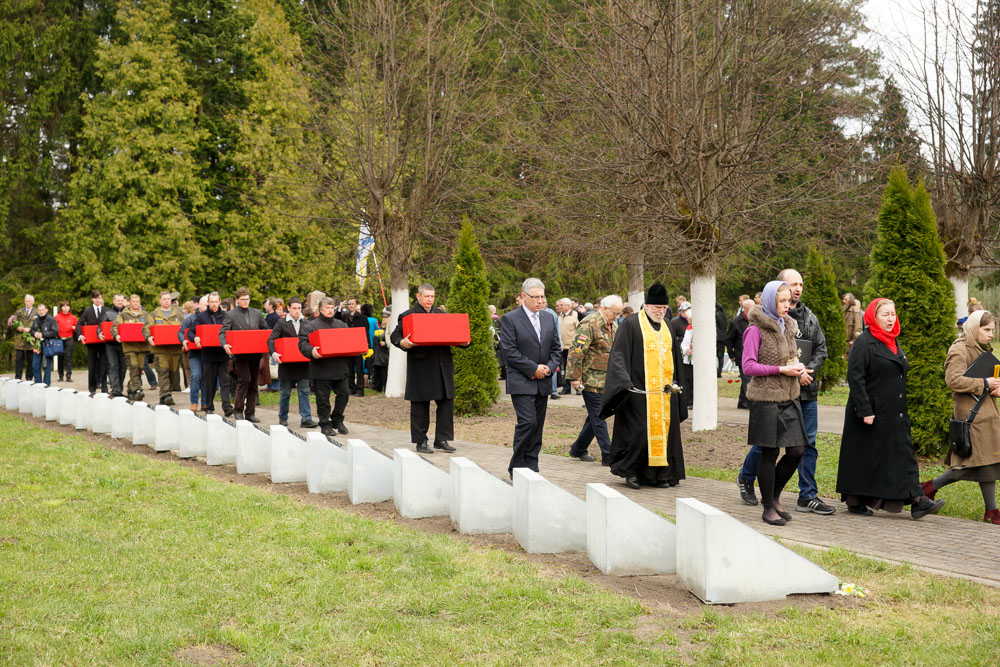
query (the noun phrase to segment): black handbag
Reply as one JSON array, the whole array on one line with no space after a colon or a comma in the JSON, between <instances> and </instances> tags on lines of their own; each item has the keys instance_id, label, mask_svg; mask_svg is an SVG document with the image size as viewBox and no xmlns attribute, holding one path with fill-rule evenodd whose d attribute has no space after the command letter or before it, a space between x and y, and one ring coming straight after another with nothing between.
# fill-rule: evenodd
<instances>
[{"instance_id":1,"label":"black handbag","mask_svg":"<svg viewBox=\"0 0 1000 667\"><path fill-rule=\"evenodd\" d=\"M968 458L972 453L972 446L970 434L970 426L976 415L981 404L990 393L985 390L982 395L978 398L974 406L965 420L951 419L949 425L949 433L951 445L956 455L962 458Z\"/></svg>"},{"instance_id":2,"label":"black handbag","mask_svg":"<svg viewBox=\"0 0 1000 667\"><path fill-rule=\"evenodd\" d=\"M42 352L45 357L50 357L61 356L64 352L63 340L56 338L52 339L42 339Z\"/></svg>"}]
</instances>

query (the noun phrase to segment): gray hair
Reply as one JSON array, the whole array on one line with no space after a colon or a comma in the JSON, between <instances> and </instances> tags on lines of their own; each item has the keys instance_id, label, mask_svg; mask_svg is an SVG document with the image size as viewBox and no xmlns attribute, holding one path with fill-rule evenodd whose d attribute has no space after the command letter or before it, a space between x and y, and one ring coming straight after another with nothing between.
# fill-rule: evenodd
<instances>
[{"instance_id":1,"label":"gray hair","mask_svg":"<svg viewBox=\"0 0 1000 667\"><path fill-rule=\"evenodd\" d=\"M34 303L35 299L34 296L30 294L26 294L24 298L24 300L26 300L31 299Z\"/></svg>"},{"instance_id":2,"label":"gray hair","mask_svg":"<svg viewBox=\"0 0 1000 667\"><path fill-rule=\"evenodd\" d=\"M600 300L600 306L608 308L612 308L616 306L624 306L623 302L620 296L612 294L605 297Z\"/></svg>"},{"instance_id":3,"label":"gray hair","mask_svg":"<svg viewBox=\"0 0 1000 667\"><path fill-rule=\"evenodd\" d=\"M217 298L221 298L219 293L217 291L213 291L206 295L210 298L214 297Z\"/></svg>"},{"instance_id":4,"label":"gray hair","mask_svg":"<svg viewBox=\"0 0 1000 667\"><path fill-rule=\"evenodd\" d=\"M748 311L754 307L755 303L753 299L746 299L741 303L742 308Z\"/></svg>"},{"instance_id":5,"label":"gray hair","mask_svg":"<svg viewBox=\"0 0 1000 667\"><path fill-rule=\"evenodd\" d=\"M423 283L418 286L416 292L418 294L423 294L429 292L434 292L435 290L434 286L428 283Z\"/></svg>"},{"instance_id":6,"label":"gray hair","mask_svg":"<svg viewBox=\"0 0 1000 667\"><path fill-rule=\"evenodd\" d=\"M557 304L571 305L571 300L568 298L564 297L556 301Z\"/></svg>"},{"instance_id":7,"label":"gray hair","mask_svg":"<svg viewBox=\"0 0 1000 667\"><path fill-rule=\"evenodd\" d=\"M536 278L529 278L524 280L522 284L522 293L528 293L528 290L540 288L543 290L545 289L544 283L540 280Z\"/></svg>"}]
</instances>

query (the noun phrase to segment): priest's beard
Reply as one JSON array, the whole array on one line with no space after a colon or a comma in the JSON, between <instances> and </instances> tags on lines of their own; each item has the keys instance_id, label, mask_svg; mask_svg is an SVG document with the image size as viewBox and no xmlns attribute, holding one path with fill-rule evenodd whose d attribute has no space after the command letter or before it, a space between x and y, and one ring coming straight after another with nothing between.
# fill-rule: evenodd
<instances>
[{"instance_id":1,"label":"priest's beard","mask_svg":"<svg viewBox=\"0 0 1000 667\"><path fill-rule=\"evenodd\" d=\"M650 321L657 324L661 323L663 319L663 315L659 313L653 313L646 309L645 310L646 315Z\"/></svg>"}]
</instances>

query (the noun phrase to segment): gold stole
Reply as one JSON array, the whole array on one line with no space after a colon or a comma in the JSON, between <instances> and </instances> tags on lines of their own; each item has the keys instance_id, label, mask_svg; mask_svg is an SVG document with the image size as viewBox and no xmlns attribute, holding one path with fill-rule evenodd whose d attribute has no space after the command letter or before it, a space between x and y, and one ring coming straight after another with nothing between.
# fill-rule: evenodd
<instances>
[{"instance_id":1,"label":"gold stole","mask_svg":"<svg viewBox=\"0 0 1000 667\"><path fill-rule=\"evenodd\" d=\"M651 325L644 309L640 312L639 319L643 342L646 399L648 458L648 466L667 466L666 450L670 424L670 393L664 393L664 387L672 384L673 376L672 338L665 322L661 323L660 330L656 331Z\"/></svg>"}]
</instances>

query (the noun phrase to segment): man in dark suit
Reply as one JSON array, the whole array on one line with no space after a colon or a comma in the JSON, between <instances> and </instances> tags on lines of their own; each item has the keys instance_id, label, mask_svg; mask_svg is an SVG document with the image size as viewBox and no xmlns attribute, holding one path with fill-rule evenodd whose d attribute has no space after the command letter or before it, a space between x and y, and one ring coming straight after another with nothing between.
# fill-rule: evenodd
<instances>
[{"instance_id":1,"label":"man in dark suit","mask_svg":"<svg viewBox=\"0 0 1000 667\"><path fill-rule=\"evenodd\" d=\"M410 404L411 441L415 444L417 453L431 454L434 450L427 445L430 414L430 400L436 401L436 424L433 448L448 452L456 451L447 441L453 440L453 417L455 390L453 361L451 348L445 345L433 346L417 346L403 335L403 318L412 313L444 313L440 308L434 308L435 290L433 286L425 283L418 287L416 297L417 305L400 314L395 328L390 337L390 342L407 353L406 387L404 397Z\"/></svg>"},{"instance_id":2,"label":"man in dark suit","mask_svg":"<svg viewBox=\"0 0 1000 667\"><path fill-rule=\"evenodd\" d=\"M364 367L362 356L350 357L351 371L348 378L350 394L364 397L365 384ZM337 317L349 327L363 327L367 329L368 323L367 318L361 313L356 298L352 297L346 301L346 310L337 313Z\"/></svg>"},{"instance_id":3,"label":"man in dark suit","mask_svg":"<svg viewBox=\"0 0 1000 667\"><path fill-rule=\"evenodd\" d=\"M529 278L522 283L522 306L508 313L501 319L500 346L507 365L506 386L517 416L517 423L514 434L513 453L508 470L511 476L515 467L526 467L537 472L548 398L552 391L552 375L559 366L561 359L561 341L554 319L541 313L545 305L545 285L537 278Z\"/></svg>"},{"instance_id":4,"label":"man in dark suit","mask_svg":"<svg viewBox=\"0 0 1000 667\"><path fill-rule=\"evenodd\" d=\"M108 390L107 375L107 358L104 344L90 344L86 346L88 358L88 389L91 394L95 393L99 387L106 394ZM105 308L103 301L103 296L100 290L92 290L92 306L85 309L80 315L75 333L82 344L83 340L82 326L99 325L104 320Z\"/></svg>"},{"instance_id":5,"label":"man in dark suit","mask_svg":"<svg viewBox=\"0 0 1000 667\"><path fill-rule=\"evenodd\" d=\"M315 318L307 322L299 330L299 348L301 353L309 359L309 375L315 385L315 399L321 432L328 437L337 432L347 435L349 431L344 423L344 413L350 397L348 376L352 367L351 357L322 357L319 353L319 349L310 343L308 334L323 329L346 328L346 324L335 317L336 309L334 299L324 297L319 303L319 313ZM331 409L330 398L331 392L335 395L335 401Z\"/></svg>"},{"instance_id":6,"label":"man in dark suit","mask_svg":"<svg viewBox=\"0 0 1000 667\"><path fill-rule=\"evenodd\" d=\"M241 354L233 355L231 346L226 341L226 335L228 331L268 329L263 315L260 310L250 307L250 294L247 288L241 287L236 292L236 306L226 314L219 335L220 343L227 354L231 356L237 377L237 383L234 400L235 419L245 419L256 424L260 420L255 416L258 394L258 374L262 354Z\"/></svg>"}]
</instances>

